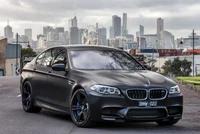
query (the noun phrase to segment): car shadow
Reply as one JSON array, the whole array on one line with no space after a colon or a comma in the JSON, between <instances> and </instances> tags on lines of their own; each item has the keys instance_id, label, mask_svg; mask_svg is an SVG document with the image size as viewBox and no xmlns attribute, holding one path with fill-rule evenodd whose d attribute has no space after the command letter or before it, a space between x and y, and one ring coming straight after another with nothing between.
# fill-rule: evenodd
<instances>
[{"instance_id":1,"label":"car shadow","mask_svg":"<svg viewBox=\"0 0 200 134\"><path fill-rule=\"evenodd\" d=\"M185 126L181 126L182 123L177 123L176 125L170 126L162 126L158 125L154 122L134 122L130 123L123 122L125 123L106 122L105 122L94 123L93 127L89 128L79 128L82 129L101 130L114 131L128 131L132 130L137 132L142 131L147 131L159 132L165 130L170 130L170 132L178 132L176 131L182 132L187 131L191 129L192 130L200 131L200 128L189 128ZM48 116L48 117L63 121L68 121L66 122L71 123L73 124L72 120L70 116L70 115L59 112L48 110L45 109L40 112L40 115L44 116ZM75 127L76 129L76 126Z\"/></svg>"},{"instance_id":2,"label":"car shadow","mask_svg":"<svg viewBox=\"0 0 200 134\"><path fill-rule=\"evenodd\" d=\"M40 115L45 116L46 116L57 119L64 121L67 121L72 122L70 115L69 115L65 113L55 111L44 109L40 112Z\"/></svg>"}]
</instances>

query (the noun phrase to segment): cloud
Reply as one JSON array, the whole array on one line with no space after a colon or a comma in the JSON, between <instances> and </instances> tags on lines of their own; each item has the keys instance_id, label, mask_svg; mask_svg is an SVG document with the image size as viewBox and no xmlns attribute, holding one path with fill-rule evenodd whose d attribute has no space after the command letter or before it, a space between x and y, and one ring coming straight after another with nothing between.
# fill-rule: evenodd
<instances>
[{"instance_id":1,"label":"cloud","mask_svg":"<svg viewBox=\"0 0 200 134\"><path fill-rule=\"evenodd\" d=\"M13 27L20 27L15 30L24 29L23 25L27 27L32 27L31 22L34 26L35 30L38 35L41 30L43 25L63 26L67 28L68 23L68 19L72 18L76 14L78 17L78 23L79 27L85 27L92 24L95 25L96 22L99 22L99 26L108 28L111 24L112 15L117 15L122 16L123 11L128 14L128 26L129 30L133 35L137 31L140 24L145 26L145 31L148 33L155 32L156 24L156 19L160 17L164 18L165 22L165 28L173 31L176 33L182 33L177 31L183 31L189 30L193 28L199 29L200 16L199 11L200 13L200 1L198 0L139 0L97 0L99 1L93 0L1 0L0 11L0 26L6 24L6 20L9 19ZM3 33L3 27L0 27L0 33Z\"/></svg>"}]
</instances>

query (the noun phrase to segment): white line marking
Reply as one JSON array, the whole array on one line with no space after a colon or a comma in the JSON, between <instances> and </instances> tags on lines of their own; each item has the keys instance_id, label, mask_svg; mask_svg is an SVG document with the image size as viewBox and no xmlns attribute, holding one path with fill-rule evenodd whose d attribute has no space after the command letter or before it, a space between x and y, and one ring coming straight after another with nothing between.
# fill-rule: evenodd
<instances>
[{"instance_id":1,"label":"white line marking","mask_svg":"<svg viewBox=\"0 0 200 134\"><path fill-rule=\"evenodd\" d=\"M21 94L17 96L17 97L21 97Z\"/></svg>"}]
</instances>

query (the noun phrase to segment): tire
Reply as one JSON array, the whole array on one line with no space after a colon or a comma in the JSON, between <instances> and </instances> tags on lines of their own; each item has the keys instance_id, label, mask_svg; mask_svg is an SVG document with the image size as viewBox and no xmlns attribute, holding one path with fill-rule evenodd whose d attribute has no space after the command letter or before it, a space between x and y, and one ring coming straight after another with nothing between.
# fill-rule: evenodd
<instances>
[{"instance_id":1,"label":"tire","mask_svg":"<svg viewBox=\"0 0 200 134\"><path fill-rule=\"evenodd\" d=\"M176 124L179 120L180 119L176 119L168 121L163 121L162 120L160 121L155 122L159 125L172 125Z\"/></svg>"},{"instance_id":2,"label":"tire","mask_svg":"<svg viewBox=\"0 0 200 134\"><path fill-rule=\"evenodd\" d=\"M25 112L34 113L38 113L40 112L42 108L34 106L34 99L32 97L32 87L30 82L28 81L27 81L23 84L22 91L22 106Z\"/></svg>"},{"instance_id":3,"label":"tire","mask_svg":"<svg viewBox=\"0 0 200 134\"><path fill-rule=\"evenodd\" d=\"M82 89L80 89L76 91L73 95L71 99L70 106L70 114L73 121L78 127L91 127L92 125L92 121L91 117L90 108L88 101L88 98L84 90Z\"/></svg>"}]
</instances>

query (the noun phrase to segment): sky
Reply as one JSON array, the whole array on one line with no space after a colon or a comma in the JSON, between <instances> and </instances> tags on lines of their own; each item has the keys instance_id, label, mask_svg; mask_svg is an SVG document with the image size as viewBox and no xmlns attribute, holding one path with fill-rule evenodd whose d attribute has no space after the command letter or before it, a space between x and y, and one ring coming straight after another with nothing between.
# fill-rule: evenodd
<instances>
[{"instance_id":1,"label":"sky","mask_svg":"<svg viewBox=\"0 0 200 134\"><path fill-rule=\"evenodd\" d=\"M67 31L68 24L68 20L72 18L76 15L78 20L78 28L85 28L89 25L94 25L98 22L100 27L104 27L108 29L112 24L112 15L117 15L121 17L123 13L127 13L128 17L128 26L129 33L134 35L139 29L139 25L143 25L144 27L145 34L156 34L156 18L164 18L164 29L171 32L176 38L187 37L190 33L191 35L193 28L197 34L200 34L200 0L1 0L0 7L0 36L4 36L4 28L7 24L7 20L9 20L9 23L13 28L14 33L24 34L24 28L32 28L33 34L33 39L36 39L37 34L43 33L43 26L49 25L55 27L64 27Z\"/></svg>"}]
</instances>

